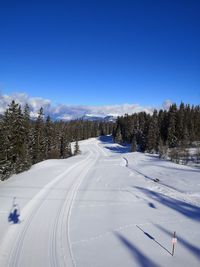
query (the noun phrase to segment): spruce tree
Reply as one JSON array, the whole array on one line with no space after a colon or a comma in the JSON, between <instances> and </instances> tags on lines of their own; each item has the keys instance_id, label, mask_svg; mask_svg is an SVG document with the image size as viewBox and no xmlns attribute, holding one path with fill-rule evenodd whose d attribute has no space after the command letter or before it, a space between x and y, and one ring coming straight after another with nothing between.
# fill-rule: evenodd
<instances>
[{"instance_id":1,"label":"spruce tree","mask_svg":"<svg viewBox=\"0 0 200 267\"><path fill-rule=\"evenodd\" d=\"M33 153L33 164L34 164L41 161L45 159L45 143L44 126L44 117L43 108L40 108L37 119L35 123L34 132L34 136Z\"/></svg>"},{"instance_id":2,"label":"spruce tree","mask_svg":"<svg viewBox=\"0 0 200 267\"><path fill-rule=\"evenodd\" d=\"M63 158L61 159L65 158L65 145L63 136L61 136L60 141L60 158Z\"/></svg>"},{"instance_id":3,"label":"spruce tree","mask_svg":"<svg viewBox=\"0 0 200 267\"><path fill-rule=\"evenodd\" d=\"M25 157L24 164L24 168L27 170L31 167L32 163L31 157L32 153L32 148L31 143L32 137L33 139L31 128L30 111L28 104L26 104L24 108L23 117L23 124L25 137L24 140Z\"/></svg>"},{"instance_id":4,"label":"spruce tree","mask_svg":"<svg viewBox=\"0 0 200 267\"><path fill-rule=\"evenodd\" d=\"M8 153L9 147L9 143L8 136L5 134L9 133L6 131L5 125L5 123L4 121L0 121L0 180L4 180L8 178L12 173L12 165L11 158L10 160Z\"/></svg>"},{"instance_id":5,"label":"spruce tree","mask_svg":"<svg viewBox=\"0 0 200 267\"><path fill-rule=\"evenodd\" d=\"M132 139L131 146L131 152L133 152L137 151L137 145L135 135L134 135Z\"/></svg>"},{"instance_id":6,"label":"spruce tree","mask_svg":"<svg viewBox=\"0 0 200 267\"><path fill-rule=\"evenodd\" d=\"M53 148L53 124L49 115L48 114L44 128L44 132L45 148L45 159L46 159L50 158L51 152Z\"/></svg>"},{"instance_id":7,"label":"spruce tree","mask_svg":"<svg viewBox=\"0 0 200 267\"><path fill-rule=\"evenodd\" d=\"M186 132L186 124L184 124L184 116L185 118L184 109L185 111L184 103L181 103L178 112L177 110L176 123L176 135L179 143L184 140L184 132Z\"/></svg>"},{"instance_id":8,"label":"spruce tree","mask_svg":"<svg viewBox=\"0 0 200 267\"><path fill-rule=\"evenodd\" d=\"M4 145L3 143L4 150L3 154L6 162L6 170L4 167L4 171L9 175L20 172L26 169L25 164L27 149L26 151L25 140L26 135L23 122L23 115L21 111L21 107L13 100L6 111L3 118L2 125L2 133L5 137L4 138Z\"/></svg>"},{"instance_id":9,"label":"spruce tree","mask_svg":"<svg viewBox=\"0 0 200 267\"><path fill-rule=\"evenodd\" d=\"M77 139L74 146L74 155L80 154L80 150L79 145Z\"/></svg>"},{"instance_id":10,"label":"spruce tree","mask_svg":"<svg viewBox=\"0 0 200 267\"><path fill-rule=\"evenodd\" d=\"M174 104L170 107L169 112L169 120L168 135L167 140L169 144L170 147L172 148L177 146L178 142L177 134L176 129L176 118L177 108L176 104Z\"/></svg>"},{"instance_id":11,"label":"spruce tree","mask_svg":"<svg viewBox=\"0 0 200 267\"><path fill-rule=\"evenodd\" d=\"M118 144L122 143L122 136L120 127L118 124L115 135L115 139L114 139L116 143L120 143Z\"/></svg>"},{"instance_id":12,"label":"spruce tree","mask_svg":"<svg viewBox=\"0 0 200 267\"><path fill-rule=\"evenodd\" d=\"M71 143L67 140L66 143L66 153L65 157L68 158L66 157L71 157L72 155Z\"/></svg>"},{"instance_id":13,"label":"spruce tree","mask_svg":"<svg viewBox=\"0 0 200 267\"><path fill-rule=\"evenodd\" d=\"M157 112L155 109L153 115L150 119L148 130L147 137L147 148L148 152L152 153L153 152L157 152L158 150L159 134L158 125L158 121Z\"/></svg>"}]
</instances>

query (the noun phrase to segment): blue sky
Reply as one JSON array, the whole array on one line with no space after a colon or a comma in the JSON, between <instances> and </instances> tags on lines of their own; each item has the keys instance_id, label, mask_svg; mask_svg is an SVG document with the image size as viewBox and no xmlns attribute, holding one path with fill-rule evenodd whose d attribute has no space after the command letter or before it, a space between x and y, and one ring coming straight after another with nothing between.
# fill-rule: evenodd
<instances>
[{"instance_id":1,"label":"blue sky","mask_svg":"<svg viewBox=\"0 0 200 267\"><path fill-rule=\"evenodd\" d=\"M168 99L178 103L183 102L193 104L200 104L200 1L188 0L145 0L122 0L118 1L104 0L60 1L26 0L10 1L1 1L0 8L0 88L1 94L11 95L15 92L25 93L32 97L39 97L50 100L52 104L100 106L130 103L136 103L142 106L160 106L164 100Z\"/></svg>"}]
</instances>

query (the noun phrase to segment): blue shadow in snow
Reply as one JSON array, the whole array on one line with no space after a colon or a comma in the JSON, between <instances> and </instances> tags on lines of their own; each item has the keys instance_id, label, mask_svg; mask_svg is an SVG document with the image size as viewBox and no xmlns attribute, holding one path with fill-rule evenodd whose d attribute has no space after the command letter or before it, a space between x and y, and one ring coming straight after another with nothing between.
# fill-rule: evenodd
<instances>
[{"instance_id":1,"label":"blue shadow in snow","mask_svg":"<svg viewBox=\"0 0 200 267\"><path fill-rule=\"evenodd\" d=\"M105 146L105 148L115 153L120 153L121 154L130 152L130 147L128 146L124 146L120 145L120 146L111 147L109 146Z\"/></svg>"},{"instance_id":2,"label":"blue shadow in snow","mask_svg":"<svg viewBox=\"0 0 200 267\"><path fill-rule=\"evenodd\" d=\"M152 236L148 233L143 230L142 228L137 225L136 226L137 228L144 233L147 237L153 241L167 252L171 255L172 255L171 252L160 243Z\"/></svg>"},{"instance_id":3,"label":"blue shadow in snow","mask_svg":"<svg viewBox=\"0 0 200 267\"><path fill-rule=\"evenodd\" d=\"M176 211L189 218L197 221L200 222L200 208L197 206L190 204L186 202L171 198L158 192L153 191L145 188L135 186L137 187L134 188L136 188L144 193L150 198L155 201L164 205Z\"/></svg>"},{"instance_id":4,"label":"blue shadow in snow","mask_svg":"<svg viewBox=\"0 0 200 267\"><path fill-rule=\"evenodd\" d=\"M144 178L154 181L155 178L148 176L145 174L135 169L133 169L133 170L144 177Z\"/></svg>"},{"instance_id":5,"label":"blue shadow in snow","mask_svg":"<svg viewBox=\"0 0 200 267\"><path fill-rule=\"evenodd\" d=\"M136 169L133 169L134 171L141 175L145 178L150 180L154 182L158 182L158 183L167 187L171 189L173 189L181 193L183 193L183 192L174 187L168 185L164 183L157 178L153 177L151 177L141 172Z\"/></svg>"},{"instance_id":6,"label":"blue shadow in snow","mask_svg":"<svg viewBox=\"0 0 200 267\"><path fill-rule=\"evenodd\" d=\"M139 265L139 266L144 267L159 267L159 266L146 256L137 248L127 239L125 237L118 233L115 233L115 234L120 241L127 249L134 259L134 263L136 259Z\"/></svg>"},{"instance_id":7,"label":"blue shadow in snow","mask_svg":"<svg viewBox=\"0 0 200 267\"><path fill-rule=\"evenodd\" d=\"M185 247L187 249L199 260L200 260L200 247L197 247L190 243L184 239L182 237L178 236L178 243L179 243ZM159 225L154 225L161 230L169 236L172 237L172 232L169 231L163 227Z\"/></svg>"},{"instance_id":8,"label":"blue shadow in snow","mask_svg":"<svg viewBox=\"0 0 200 267\"><path fill-rule=\"evenodd\" d=\"M149 207L156 209L156 206L151 202L148 203Z\"/></svg>"},{"instance_id":9,"label":"blue shadow in snow","mask_svg":"<svg viewBox=\"0 0 200 267\"><path fill-rule=\"evenodd\" d=\"M11 222L13 222L15 224L19 223L19 216L20 216L18 212L18 209L16 208L14 208L10 213L8 217L8 221Z\"/></svg>"},{"instance_id":10,"label":"blue shadow in snow","mask_svg":"<svg viewBox=\"0 0 200 267\"><path fill-rule=\"evenodd\" d=\"M108 144L109 142L109 144L114 142L113 141L112 136L101 136L97 138L103 143L107 143Z\"/></svg>"}]
</instances>

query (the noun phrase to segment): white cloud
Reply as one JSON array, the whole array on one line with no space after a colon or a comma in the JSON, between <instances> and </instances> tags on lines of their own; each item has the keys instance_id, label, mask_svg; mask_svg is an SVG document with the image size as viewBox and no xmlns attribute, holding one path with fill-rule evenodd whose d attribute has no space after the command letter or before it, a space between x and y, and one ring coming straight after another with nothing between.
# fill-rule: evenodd
<instances>
[{"instance_id":1,"label":"white cloud","mask_svg":"<svg viewBox=\"0 0 200 267\"><path fill-rule=\"evenodd\" d=\"M96 116L102 116L102 117L110 115L117 116L121 116L125 114L131 114L139 112L144 111L148 113L152 113L155 107L144 107L138 104L128 104L128 103L116 105L92 106L86 106L82 105L78 106L73 106L62 104L52 105L51 101L47 99L44 99L40 97L30 97L24 93L14 93L10 95L4 95L0 93L0 113L3 114L3 113L11 102L13 100L18 103L23 107L24 107L27 102L30 108L30 113L32 117L37 117L38 112L41 107L43 107L45 115L49 115L55 119L70 120L79 118L85 115ZM172 102L169 100L165 100L162 106L163 109L168 109Z\"/></svg>"},{"instance_id":2,"label":"white cloud","mask_svg":"<svg viewBox=\"0 0 200 267\"><path fill-rule=\"evenodd\" d=\"M162 105L162 109L167 110L168 110L173 103L172 101L168 99L169 100L165 100Z\"/></svg>"}]
</instances>

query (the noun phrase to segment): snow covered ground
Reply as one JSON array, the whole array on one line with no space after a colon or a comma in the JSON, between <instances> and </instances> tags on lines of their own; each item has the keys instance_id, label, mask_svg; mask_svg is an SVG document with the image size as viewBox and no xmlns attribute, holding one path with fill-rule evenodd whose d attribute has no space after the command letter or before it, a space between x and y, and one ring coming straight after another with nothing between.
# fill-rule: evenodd
<instances>
[{"instance_id":1,"label":"snow covered ground","mask_svg":"<svg viewBox=\"0 0 200 267\"><path fill-rule=\"evenodd\" d=\"M177 266L200 266L200 173L199 169L176 164L159 159L154 155L136 153L128 153L127 148L112 143L111 136L79 142L82 154L68 159L60 160L48 160L35 165L28 171L21 174L12 176L9 180L0 183L0 266L26 267L31 266L43 267L50 266L105 267L138 266L144 267ZM7 223L8 214L12 207L13 197L16 197L16 202L20 208L20 223L16 224ZM175 255L171 256L172 248L172 233L176 231L178 241L175 248ZM155 182L156 177L160 182Z\"/></svg>"}]
</instances>

